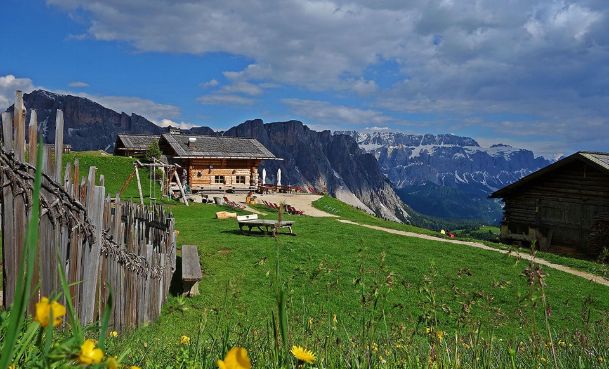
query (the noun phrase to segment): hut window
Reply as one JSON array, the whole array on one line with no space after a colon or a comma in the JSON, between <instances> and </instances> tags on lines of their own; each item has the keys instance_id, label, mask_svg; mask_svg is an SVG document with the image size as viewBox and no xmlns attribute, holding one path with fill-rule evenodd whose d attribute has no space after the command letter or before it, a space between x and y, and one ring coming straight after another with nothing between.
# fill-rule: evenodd
<instances>
[{"instance_id":1,"label":"hut window","mask_svg":"<svg viewBox=\"0 0 609 369\"><path fill-rule=\"evenodd\" d=\"M224 184L225 182L225 177L223 176L214 176L214 183L219 184Z\"/></svg>"},{"instance_id":2,"label":"hut window","mask_svg":"<svg viewBox=\"0 0 609 369\"><path fill-rule=\"evenodd\" d=\"M235 180L237 184L245 184L246 182L245 176L241 175L237 176L236 176Z\"/></svg>"},{"instance_id":3,"label":"hut window","mask_svg":"<svg viewBox=\"0 0 609 369\"><path fill-rule=\"evenodd\" d=\"M197 171L197 178L201 178L203 175L201 171Z\"/></svg>"}]
</instances>

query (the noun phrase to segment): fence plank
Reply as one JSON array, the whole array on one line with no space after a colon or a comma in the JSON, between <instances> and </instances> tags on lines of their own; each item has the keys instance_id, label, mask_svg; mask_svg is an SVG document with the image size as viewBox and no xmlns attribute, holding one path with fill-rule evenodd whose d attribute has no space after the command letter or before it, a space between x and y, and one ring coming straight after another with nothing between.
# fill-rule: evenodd
<instances>
[{"instance_id":1,"label":"fence plank","mask_svg":"<svg viewBox=\"0 0 609 369\"><path fill-rule=\"evenodd\" d=\"M2 112L2 117L3 139L3 150L8 153L13 151L13 120L11 112Z\"/></svg>"},{"instance_id":2,"label":"fence plank","mask_svg":"<svg viewBox=\"0 0 609 369\"><path fill-rule=\"evenodd\" d=\"M30 120L28 130L28 140L29 138L28 147L28 162L33 165L36 165L37 140L38 130L37 114L36 110L31 110L30 115Z\"/></svg>"},{"instance_id":3,"label":"fence plank","mask_svg":"<svg viewBox=\"0 0 609 369\"><path fill-rule=\"evenodd\" d=\"M44 161L40 164L45 172L41 194L40 246L37 258L35 281L40 284L40 293L48 297L60 289L57 265L65 267L73 303L82 323L88 324L99 318L108 296L107 282L113 290L115 305L111 317L111 325L118 330L143 324L157 318L164 303L175 266L175 233L171 216L160 207L122 202L118 194L114 201L106 195L103 175L99 179L100 185L96 185L96 167L90 167L87 178L80 178L78 161L74 163L74 171L68 163L61 178L61 133L58 129L54 154L48 146L43 152ZM20 120L11 119L10 114L3 114L3 135L4 139L0 153L0 179L4 185L1 189L4 280L4 302L14 299L14 284L19 274L16 268L23 237L33 183L33 170L8 153L18 144L13 138L12 124ZM30 121L30 137L36 138L35 115ZM27 150L30 155L34 146L31 139Z\"/></svg>"},{"instance_id":4,"label":"fence plank","mask_svg":"<svg viewBox=\"0 0 609 369\"><path fill-rule=\"evenodd\" d=\"M25 153L25 116L26 112L23 100L23 95L22 91L17 90L16 93L16 99L14 105L14 113L13 118L14 122L15 136L14 147L17 160L24 163Z\"/></svg>"},{"instance_id":5,"label":"fence plank","mask_svg":"<svg viewBox=\"0 0 609 369\"><path fill-rule=\"evenodd\" d=\"M55 148L55 168L54 177L57 182L61 182L61 178L62 160L64 147L63 141L64 121L63 114L63 110L57 110L56 113L55 141L54 150Z\"/></svg>"}]
</instances>

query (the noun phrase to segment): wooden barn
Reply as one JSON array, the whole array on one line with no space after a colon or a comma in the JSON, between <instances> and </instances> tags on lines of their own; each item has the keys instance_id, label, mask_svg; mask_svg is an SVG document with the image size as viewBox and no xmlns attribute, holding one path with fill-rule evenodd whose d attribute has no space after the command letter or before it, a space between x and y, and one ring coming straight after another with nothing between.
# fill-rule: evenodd
<instances>
[{"instance_id":1,"label":"wooden barn","mask_svg":"<svg viewBox=\"0 0 609 369\"><path fill-rule=\"evenodd\" d=\"M529 175L514 183L493 193L491 198L502 198L504 202L504 217L501 227L501 240L531 244L535 240L539 249L578 256L597 257L604 248L609 246L609 153L578 152Z\"/></svg>"},{"instance_id":2,"label":"wooden barn","mask_svg":"<svg viewBox=\"0 0 609 369\"><path fill-rule=\"evenodd\" d=\"M117 137L114 151L115 155L125 156L140 157L144 157L147 149L151 143L159 141L160 137L159 135L147 135L125 134L118 134Z\"/></svg>"},{"instance_id":3,"label":"wooden barn","mask_svg":"<svg viewBox=\"0 0 609 369\"><path fill-rule=\"evenodd\" d=\"M159 144L161 150L167 157L170 163L176 163L187 170L187 182L192 192L203 191L231 190L244 191L258 189L258 168L261 160L281 160L276 157L265 147L255 139L218 136L198 136L167 134L163 134L160 139Z\"/></svg>"}]
</instances>

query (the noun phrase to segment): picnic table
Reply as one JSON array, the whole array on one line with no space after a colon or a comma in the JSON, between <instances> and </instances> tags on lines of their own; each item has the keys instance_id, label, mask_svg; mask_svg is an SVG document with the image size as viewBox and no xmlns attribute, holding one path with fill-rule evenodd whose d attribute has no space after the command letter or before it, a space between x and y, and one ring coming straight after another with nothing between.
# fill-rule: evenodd
<instances>
[{"instance_id":1,"label":"picnic table","mask_svg":"<svg viewBox=\"0 0 609 369\"><path fill-rule=\"evenodd\" d=\"M269 234L270 233L275 234L277 228L287 228L290 234L293 234L292 226L294 223L294 221L283 221L279 222L275 220L261 219L246 219L242 220L238 220L239 229L243 234L243 227L247 227L250 234L253 228L258 228L261 232Z\"/></svg>"}]
</instances>

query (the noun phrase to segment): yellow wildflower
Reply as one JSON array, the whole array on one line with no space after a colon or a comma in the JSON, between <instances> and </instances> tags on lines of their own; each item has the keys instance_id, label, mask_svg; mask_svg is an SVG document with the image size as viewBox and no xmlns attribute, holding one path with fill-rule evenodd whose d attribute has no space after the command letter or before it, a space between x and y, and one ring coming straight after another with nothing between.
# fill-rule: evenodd
<instances>
[{"instance_id":1,"label":"yellow wildflower","mask_svg":"<svg viewBox=\"0 0 609 369\"><path fill-rule=\"evenodd\" d=\"M129 369L142 369L138 366L130 366Z\"/></svg>"},{"instance_id":2,"label":"yellow wildflower","mask_svg":"<svg viewBox=\"0 0 609 369\"><path fill-rule=\"evenodd\" d=\"M436 336L439 342L442 342L443 340L444 334L445 334L442 330L438 330L436 333Z\"/></svg>"},{"instance_id":3,"label":"yellow wildflower","mask_svg":"<svg viewBox=\"0 0 609 369\"><path fill-rule=\"evenodd\" d=\"M66 313L65 307L56 301L49 302L49 299L46 297L42 297L40 301L36 304L34 320L38 322L42 327L47 327L49 323L50 317L52 311L53 319L53 327L57 327L61 324L63 317Z\"/></svg>"},{"instance_id":4,"label":"yellow wildflower","mask_svg":"<svg viewBox=\"0 0 609 369\"><path fill-rule=\"evenodd\" d=\"M432 331L433 330L429 327L426 327L425 329L427 334L430 334Z\"/></svg>"},{"instance_id":5,"label":"yellow wildflower","mask_svg":"<svg viewBox=\"0 0 609 369\"><path fill-rule=\"evenodd\" d=\"M107 359L106 364L107 368L110 369L118 369L120 366L118 362L115 357L111 357Z\"/></svg>"},{"instance_id":6,"label":"yellow wildflower","mask_svg":"<svg viewBox=\"0 0 609 369\"><path fill-rule=\"evenodd\" d=\"M95 347L96 341L92 339L88 339L81 345L81 350L79 355L79 359L80 363L88 365L91 364L96 364L100 363L104 355L102 350Z\"/></svg>"},{"instance_id":7,"label":"yellow wildflower","mask_svg":"<svg viewBox=\"0 0 609 369\"><path fill-rule=\"evenodd\" d=\"M371 349L373 352L377 352L378 350L378 346L377 344L373 342L372 344L371 342Z\"/></svg>"},{"instance_id":8,"label":"yellow wildflower","mask_svg":"<svg viewBox=\"0 0 609 369\"><path fill-rule=\"evenodd\" d=\"M191 340L190 341L190 337L183 335L180 339L180 343L183 345L189 345Z\"/></svg>"},{"instance_id":9,"label":"yellow wildflower","mask_svg":"<svg viewBox=\"0 0 609 369\"><path fill-rule=\"evenodd\" d=\"M316 358L312 351L306 349L300 346L293 346L291 350L291 352L296 359L300 361L312 364L315 362Z\"/></svg>"},{"instance_id":10,"label":"yellow wildflower","mask_svg":"<svg viewBox=\"0 0 609 369\"><path fill-rule=\"evenodd\" d=\"M118 335L118 332L114 330L115 331L111 331L109 335L114 338L118 337L119 333Z\"/></svg>"},{"instance_id":11,"label":"yellow wildflower","mask_svg":"<svg viewBox=\"0 0 609 369\"><path fill-rule=\"evenodd\" d=\"M217 363L219 369L251 369L251 363L246 349L239 347L233 347L225 356L224 360L218 360Z\"/></svg>"}]
</instances>

